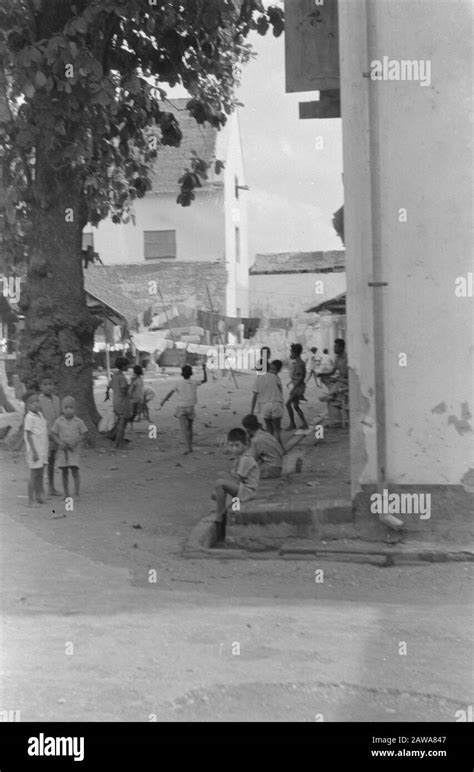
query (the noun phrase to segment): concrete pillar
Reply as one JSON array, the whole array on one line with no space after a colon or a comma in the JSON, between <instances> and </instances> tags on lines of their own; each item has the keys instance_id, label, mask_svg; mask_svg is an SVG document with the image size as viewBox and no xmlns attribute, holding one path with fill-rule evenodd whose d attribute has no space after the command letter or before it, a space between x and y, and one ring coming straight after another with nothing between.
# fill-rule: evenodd
<instances>
[{"instance_id":1,"label":"concrete pillar","mask_svg":"<svg viewBox=\"0 0 474 772\"><path fill-rule=\"evenodd\" d=\"M470 238L471 181L470 120L471 4L462 0L421 0L384 2L339 0L339 19L345 203L345 232L348 282L347 303L351 420L351 477L354 496L366 486L425 486L435 491L439 517L449 517L453 511L466 513L473 505L464 495L474 481L472 430L472 298L456 295L456 288L472 269ZM384 59L425 62L425 86L415 80L371 79L371 63ZM449 512L441 505L448 493L454 503Z\"/></svg>"}]
</instances>

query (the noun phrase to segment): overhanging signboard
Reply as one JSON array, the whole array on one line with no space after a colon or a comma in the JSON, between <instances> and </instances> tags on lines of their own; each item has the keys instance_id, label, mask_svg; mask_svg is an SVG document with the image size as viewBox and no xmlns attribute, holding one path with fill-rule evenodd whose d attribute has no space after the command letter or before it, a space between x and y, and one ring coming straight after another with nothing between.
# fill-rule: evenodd
<instances>
[{"instance_id":1,"label":"overhanging signboard","mask_svg":"<svg viewBox=\"0 0 474 772\"><path fill-rule=\"evenodd\" d=\"M339 88L339 56L337 0L301 0L285 0L285 46L286 68L286 92L325 91Z\"/></svg>"}]
</instances>

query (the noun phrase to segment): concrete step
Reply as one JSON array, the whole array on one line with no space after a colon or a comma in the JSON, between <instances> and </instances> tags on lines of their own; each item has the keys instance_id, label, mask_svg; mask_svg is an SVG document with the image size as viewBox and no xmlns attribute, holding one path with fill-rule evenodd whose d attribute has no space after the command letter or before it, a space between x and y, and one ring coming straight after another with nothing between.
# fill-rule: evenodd
<instances>
[{"instance_id":1,"label":"concrete step","mask_svg":"<svg viewBox=\"0 0 474 772\"><path fill-rule=\"evenodd\" d=\"M238 525L279 523L284 522L297 525L328 524L348 523L352 521L352 502L348 499L315 499L314 493L286 499L274 501L255 499L242 503L239 511L232 513L234 523Z\"/></svg>"}]
</instances>

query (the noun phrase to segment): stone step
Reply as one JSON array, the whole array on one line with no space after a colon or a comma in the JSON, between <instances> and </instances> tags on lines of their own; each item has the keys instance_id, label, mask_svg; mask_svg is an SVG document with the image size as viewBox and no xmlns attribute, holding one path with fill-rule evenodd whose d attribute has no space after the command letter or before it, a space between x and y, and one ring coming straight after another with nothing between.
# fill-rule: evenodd
<instances>
[{"instance_id":1,"label":"stone step","mask_svg":"<svg viewBox=\"0 0 474 772\"><path fill-rule=\"evenodd\" d=\"M255 499L242 503L239 511L233 513L233 522L237 525L259 524L264 525L271 523L287 523L299 526L305 525L310 526L328 523L334 524L351 522L353 518L351 501L346 499L324 499L316 500L314 494L310 497L302 496L282 500L272 501Z\"/></svg>"}]
</instances>

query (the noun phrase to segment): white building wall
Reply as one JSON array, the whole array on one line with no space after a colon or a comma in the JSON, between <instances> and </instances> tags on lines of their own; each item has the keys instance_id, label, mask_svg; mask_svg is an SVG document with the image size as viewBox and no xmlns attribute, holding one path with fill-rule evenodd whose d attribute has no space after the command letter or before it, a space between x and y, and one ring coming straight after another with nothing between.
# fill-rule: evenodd
<instances>
[{"instance_id":1,"label":"white building wall","mask_svg":"<svg viewBox=\"0 0 474 772\"><path fill-rule=\"evenodd\" d=\"M210 175L216 181L214 186L195 191L196 198L189 207L182 207L176 203L176 194L148 193L145 197L134 202L135 214L135 224L113 224L110 217L99 224L98 228L86 227L84 233L92 232L94 236L94 247L105 265L162 262L157 260L144 260L144 230L176 230L177 261L225 261L228 274L225 303L227 316L236 316L238 310L241 316L249 316L248 276L249 263L248 250L247 191L239 190L239 197L235 197L235 176L240 186L245 184L245 176L237 113L233 113L222 131L218 133L215 154L217 159L224 161L225 167L218 176ZM240 232L240 262L236 262L236 226Z\"/></svg>"},{"instance_id":2,"label":"white building wall","mask_svg":"<svg viewBox=\"0 0 474 772\"><path fill-rule=\"evenodd\" d=\"M467 114L471 92L471 4L462 0L422 0L356 3L351 0L339 1L345 202L345 226L348 284L349 359L351 367L352 484L377 482L380 476L381 441L386 449L384 474L388 482L401 484L462 485L474 476L472 429L473 341L472 297L456 297L455 280L472 272L471 229L471 130ZM428 60L431 64L431 84L423 87L417 82L375 81L362 75L369 71L371 60L393 59ZM376 404L377 380L382 375L385 380L385 417ZM367 286L374 279L388 283L383 288ZM399 209L406 209L408 222L400 222ZM382 352L378 353L375 340L383 334ZM407 366L400 366L402 353L407 355ZM373 323L380 315L381 327ZM374 261L381 260L374 274Z\"/></svg>"},{"instance_id":3,"label":"white building wall","mask_svg":"<svg viewBox=\"0 0 474 772\"><path fill-rule=\"evenodd\" d=\"M225 233L227 268L229 276L227 292L227 315L236 317L238 308L241 316L248 316L249 310L249 302L248 289L249 285L248 226L247 199L248 195L246 191L239 190L239 198L235 197L235 177L237 177L239 185L245 185L245 175L238 120L238 116L235 112L229 120L228 144L226 150L226 163L224 172L225 182ZM240 232L240 261L236 262L236 226ZM217 153L224 152L218 145Z\"/></svg>"},{"instance_id":4,"label":"white building wall","mask_svg":"<svg viewBox=\"0 0 474 772\"><path fill-rule=\"evenodd\" d=\"M144 230L176 230L177 261L216 261L225 259L224 218L223 202L224 196L222 187L220 190L197 190L195 199L189 207L183 207L176 203L176 194L150 193L135 202L136 223L114 224L109 217L100 223L97 229L88 225L84 232L92 232L94 236L94 249L99 253L104 265L163 262L159 260L144 260Z\"/></svg>"},{"instance_id":5,"label":"white building wall","mask_svg":"<svg viewBox=\"0 0 474 772\"><path fill-rule=\"evenodd\" d=\"M322 273L314 273L274 274L249 274L250 316L287 317L296 317L311 308L346 291L346 272Z\"/></svg>"}]
</instances>

